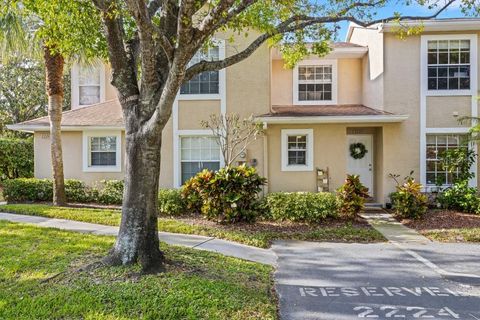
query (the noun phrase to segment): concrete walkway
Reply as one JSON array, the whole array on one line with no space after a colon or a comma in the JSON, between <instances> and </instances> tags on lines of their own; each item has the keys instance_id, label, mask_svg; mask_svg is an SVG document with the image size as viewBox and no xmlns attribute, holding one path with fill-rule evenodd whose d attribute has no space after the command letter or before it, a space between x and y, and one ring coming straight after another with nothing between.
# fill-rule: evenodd
<instances>
[{"instance_id":1,"label":"concrete walkway","mask_svg":"<svg viewBox=\"0 0 480 320\"><path fill-rule=\"evenodd\" d=\"M471 244L450 244L437 243L432 241L420 234L415 230L407 227L400 223L390 214L382 210L371 212L365 212L361 214L370 224L394 245L444 278L450 280L478 285L480 285L480 271L477 266L478 260L467 258L474 251L480 252L478 247ZM459 267L456 261L462 261L462 267ZM455 252L462 255L453 258ZM441 259L442 256L448 259Z\"/></svg>"},{"instance_id":2,"label":"concrete walkway","mask_svg":"<svg viewBox=\"0 0 480 320\"><path fill-rule=\"evenodd\" d=\"M391 242L407 244L408 243L426 244L431 242L430 240L417 232L416 231L405 226L399 222L390 214L381 210L377 212L365 212L360 215L367 220L370 224L386 238Z\"/></svg>"},{"instance_id":3,"label":"concrete walkway","mask_svg":"<svg viewBox=\"0 0 480 320\"><path fill-rule=\"evenodd\" d=\"M159 232L159 237L161 241L171 245L176 245L219 253L224 255L270 265L275 266L277 258L275 253L270 249L264 249L245 245L212 237L171 233L165 232ZM0 220L6 220L12 222L33 224L37 226L54 228L71 231L101 235L117 235L118 231L118 227L110 226L60 219L5 213L0 213Z\"/></svg>"}]
</instances>

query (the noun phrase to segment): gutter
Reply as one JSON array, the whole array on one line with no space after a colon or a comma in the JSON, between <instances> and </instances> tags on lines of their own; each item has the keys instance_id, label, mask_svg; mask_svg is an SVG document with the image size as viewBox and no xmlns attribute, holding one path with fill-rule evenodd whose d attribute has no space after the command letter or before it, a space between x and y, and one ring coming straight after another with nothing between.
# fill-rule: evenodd
<instances>
[{"instance_id":1,"label":"gutter","mask_svg":"<svg viewBox=\"0 0 480 320\"><path fill-rule=\"evenodd\" d=\"M379 123L377 122L386 123L395 123L402 122L408 119L410 115L378 115L374 116L370 115L371 116L300 116L291 116L287 117L279 116L256 117L257 121L263 122L267 124L301 124L324 123Z\"/></svg>"},{"instance_id":2,"label":"gutter","mask_svg":"<svg viewBox=\"0 0 480 320\"><path fill-rule=\"evenodd\" d=\"M95 130L125 130L125 126L91 126L85 125L87 126L61 126L61 131L74 131ZM13 124L11 125L7 125L6 127L11 130L25 132L46 131L50 131L50 125L29 125Z\"/></svg>"}]
</instances>

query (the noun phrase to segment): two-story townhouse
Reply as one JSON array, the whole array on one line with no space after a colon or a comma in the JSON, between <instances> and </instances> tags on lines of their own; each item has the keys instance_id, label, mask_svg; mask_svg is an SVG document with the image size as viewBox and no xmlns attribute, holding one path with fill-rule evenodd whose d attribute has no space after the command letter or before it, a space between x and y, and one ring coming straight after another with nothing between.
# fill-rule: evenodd
<instances>
[{"instance_id":1,"label":"two-story townhouse","mask_svg":"<svg viewBox=\"0 0 480 320\"><path fill-rule=\"evenodd\" d=\"M317 169L328 170L328 178L322 175L321 184L333 191L341 185L347 173L359 174L375 202L384 203L395 184L388 176L390 172L405 175L414 169L416 178L428 187L440 183L448 184L452 179L438 164L438 155L445 149L457 147L468 131L468 123L461 124L456 120L461 116L476 116L478 112L478 36L480 32L480 19L449 19L420 22L410 20L411 25L423 25L424 33L400 40L394 24L381 24L366 28L350 25L346 42L333 43L331 52L325 57L308 57L292 69L286 69L280 52L264 45L245 61L219 72L204 73L184 84L174 105L173 115L163 133L161 187L177 187L203 168L216 169L222 166L220 151L209 131L202 128L200 122L213 113L239 113L243 118L254 114L266 129L266 135L253 143L242 160L256 167L269 181L266 191L318 191L319 179ZM65 175L91 183L98 180L123 178L124 129L122 115L114 88L109 83L109 66L88 67L76 65L72 69L72 110L64 113L62 121ZM35 177L46 178L51 176L47 117L12 125L11 129L33 132L35 141ZM233 45L219 35L218 46L210 50L207 57L199 55L194 59L219 59L237 52L254 38L253 32L248 39L240 39Z\"/></svg>"}]
</instances>

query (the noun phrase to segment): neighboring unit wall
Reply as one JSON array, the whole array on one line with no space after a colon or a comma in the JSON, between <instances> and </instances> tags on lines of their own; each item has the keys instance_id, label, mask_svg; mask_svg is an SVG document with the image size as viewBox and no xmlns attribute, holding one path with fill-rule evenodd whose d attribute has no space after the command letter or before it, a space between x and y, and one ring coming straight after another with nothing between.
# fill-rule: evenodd
<instances>
[{"instance_id":1,"label":"neighboring unit wall","mask_svg":"<svg viewBox=\"0 0 480 320\"><path fill-rule=\"evenodd\" d=\"M414 175L417 181L420 177L420 96L420 40L418 36L409 37L402 41L395 34L385 33L384 38L385 47L384 52L385 69L384 74L384 110L397 114L408 114L410 118L396 126L385 126L383 134L384 169L383 176L385 201L388 201L387 195L395 190L395 182L388 177L388 173L398 174L402 177L407 176L411 170L414 170Z\"/></svg>"}]
</instances>

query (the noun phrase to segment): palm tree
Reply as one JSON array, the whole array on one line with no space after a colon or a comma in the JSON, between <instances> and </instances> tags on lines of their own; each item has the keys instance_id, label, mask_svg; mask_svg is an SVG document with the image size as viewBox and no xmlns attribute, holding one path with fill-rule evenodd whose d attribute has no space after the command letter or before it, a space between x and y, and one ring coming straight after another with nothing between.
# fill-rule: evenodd
<instances>
[{"instance_id":1,"label":"palm tree","mask_svg":"<svg viewBox=\"0 0 480 320\"><path fill-rule=\"evenodd\" d=\"M100 19L91 4L87 3L65 0L42 1L38 0L25 1L21 4L13 3L8 0L3 0L3 6L0 10L0 55L4 60L11 56L25 56L38 55L42 52L45 65L46 79L46 92L48 96L48 113L50 124L51 155L53 182L53 204L60 206L66 204L62 151L61 132L62 109L64 96L64 88L63 73L66 59L82 57L88 60L94 56L102 46L97 45L101 39L99 23Z\"/></svg>"}]
</instances>

